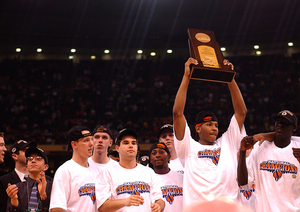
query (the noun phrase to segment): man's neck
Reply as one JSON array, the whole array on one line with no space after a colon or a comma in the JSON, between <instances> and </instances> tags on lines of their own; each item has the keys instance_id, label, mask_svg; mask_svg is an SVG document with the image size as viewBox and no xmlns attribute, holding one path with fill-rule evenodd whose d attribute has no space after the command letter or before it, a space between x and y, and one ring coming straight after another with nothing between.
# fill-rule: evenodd
<instances>
[{"instance_id":1,"label":"man's neck","mask_svg":"<svg viewBox=\"0 0 300 212\"><path fill-rule=\"evenodd\" d=\"M28 176L32 179L34 180L42 178L41 177L39 173L40 172L30 172Z\"/></svg>"},{"instance_id":2,"label":"man's neck","mask_svg":"<svg viewBox=\"0 0 300 212\"><path fill-rule=\"evenodd\" d=\"M169 173L170 170L168 166L166 167L160 168L154 167L154 170L156 174L165 174Z\"/></svg>"},{"instance_id":3,"label":"man's neck","mask_svg":"<svg viewBox=\"0 0 300 212\"><path fill-rule=\"evenodd\" d=\"M18 171L24 173L22 174L28 175L28 170L25 168L27 167L21 164L17 163L16 162L15 167Z\"/></svg>"},{"instance_id":4,"label":"man's neck","mask_svg":"<svg viewBox=\"0 0 300 212\"><path fill-rule=\"evenodd\" d=\"M81 157L74 152L73 153L72 159L78 164L82 166L87 168L88 166L89 168L88 162L88 158L86 157Z\"/></svg>"},{"instance_id":5,"label":"man's neck","mask_svg":"<svg viewBox=\"0 0 300 212\"><path fill-rule=\"evenodd\" d=\"M124 168L128 169L132 169L136 167L137 165L137 163L135 159L124 159L120 158L119 164Z\"/></svg>"},{"instance_id":6,"label":"man's neck","mask_svg":"<svg viewBox=\"0 0 300 212\"><path fill-rule=\"evenodd\" d=\"M171 157L170 156L170 160L176 160L174 159L178 158L175 148L171 148L173 149L169 149Z\"/></svg>"},{"instance_id":7,"label":"man's neck","mask_svg":"<svg viewBox=\"0 0 300 212\"><path fill-rule=\"evenodd\" d=\"M288 146L291 142L291 137L285 138L276 137L276 134L275 137L274 142L276 146L280 148L284 148Z\"/></svg>"},{"instance_id":8,"label":"man's neck","mask_svg":"<svg viewBox=\"0 0 300 212\"><path fill-rule=\"evenodd\" d=\"M110 159L109 158L108 156L107 158L107 153L105 154L106 153L99 154L95 152L94 153L92 157L93 161L97 163L104 164L108 163Z\"/></svg>"}]
</instances>

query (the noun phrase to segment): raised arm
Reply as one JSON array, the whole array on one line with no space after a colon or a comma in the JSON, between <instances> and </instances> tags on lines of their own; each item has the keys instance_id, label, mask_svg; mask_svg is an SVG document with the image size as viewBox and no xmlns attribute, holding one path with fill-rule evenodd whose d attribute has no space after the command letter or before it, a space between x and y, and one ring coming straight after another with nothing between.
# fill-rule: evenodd
<instances>
[{"instance_id":1,"label":"raised arm","mask_svg":"<svg viewBox=\"0 0 300 212\"><path fill-rule=\"evenodd\" d=\"M191 72L190 67L191 64L197 65L198 61L193 58L189 58L185 64L185 71L179 88L175 98L173 109L173 118L174 132L177 139L182 140L184 136L186 121L184 114L183 114L185 106L187 93L189 82Z\"/></svg>"},{"instance_id":2,"label":"raised arm","mask_svg":"<svg viewBox=\"0 0 300 212\"><path fill-rule=\"evenodd\" d=\"M240 130L242 127L246 116L247 110L245 103L239 88L234 78L232 81L233 82L228 83L228 85L231 95L232 102L234 109L235 113L234 114L237 121L239 125ZM231 66L232 71L233 69L233 65L226 60L223 61L224 65L228 65Z\"/></svg>"}]
</instances>

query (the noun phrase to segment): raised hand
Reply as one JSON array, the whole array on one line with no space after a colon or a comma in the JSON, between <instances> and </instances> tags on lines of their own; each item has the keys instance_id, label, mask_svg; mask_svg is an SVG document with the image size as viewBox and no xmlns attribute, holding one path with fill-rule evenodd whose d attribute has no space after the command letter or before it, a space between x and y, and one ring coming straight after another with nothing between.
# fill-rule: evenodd
<instances>
[{"instance_id":1,"label":"raised hand","mask_svg":"<svg viewBox=\"0 0 300 212\"><path fill-rule=\"evenodd\" d=\"M38 178L36 180L38 184L38 189L40 196L41 200L45 200L47 197L46 190L47 182L45 178L45 173L42 171L40 172L41 180Z\"/></svg>"},{"instance_id":2,"label":"raised hand","mask_svg":"<svg viewBox=\"0 0 300 212\"><path fill-rule=\"evenodd\" d=\"M197 60L193 58L190 58L186 61L185 66L185 75L189 77L190 77L191 73L190 66L192 64L197 65L198 63L198 61Z\"/></svg>"},{"instance_id":3,"label":"raised hand","mask_svg":"<svg viewBox=\"0 0 300 212\"><path fill-rule=\"evenodd\" d=\"M253 148L253 146L257 141L256 139L256 142L254 138L253 140L253 136L247 136L242 139L240 149L241 151L245 151L249 149Z\"/></svg>"}]
</instances>

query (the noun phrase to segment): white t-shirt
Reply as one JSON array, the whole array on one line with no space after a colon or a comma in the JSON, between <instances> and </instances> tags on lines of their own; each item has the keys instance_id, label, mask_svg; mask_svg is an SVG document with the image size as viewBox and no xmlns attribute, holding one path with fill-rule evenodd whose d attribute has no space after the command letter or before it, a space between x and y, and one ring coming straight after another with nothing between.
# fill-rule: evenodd
<instances>
[{"instance_id":1,"label":"white t-shirt","mask_svg":"<svg viewBox=\"0 0 300 212\"><path fill-rule=\"evenodd\" d=\"M118 164L119 163L114 160L110 158L109 160L110 161L104 164L102 164L95 162L90 156L88 159L88 162L92 169L94 169L98 172L97 176L99 174L105 169L112 166L117 166Z\"/></svg>"},{"instance_id":2,"label":"white t-shirt","mask_svg":"<svg viewBox=\"0 0 300 212\"><path fill-rule=\"evenodd\" d=\"M202 145L191 137L190 129L186 123L186 125L184 138L180 141L175 137L175 146L178 157L185 168L183 187L183 191L184 195L183 200L183 208L184 208L194 202L199 201L204 201L209 199L211 194L218 196L225 196L235 200L237 197L239 188L237 182L237 152L239 149L241 140L245 136L240 133L241 131L234 115L226 132L218 139L217 139L213 145ZM244 128L242 132L245 132Z\"/></svg>"},{"instance_id":3,"label":"white t-shirt","mask_svg":"<svg viewBox=\"0 0 300 212\"><path fill-rule=\"evenodd\" d=\"M152 169L139 164L133 169L128 169L124 168L118 164L118 166L114 167L109 167L103 171L98 179L98 182L96 186L97 208L98 208L108 199L115 200L128 198L130 195L134 194L142 196L144 199L144 204L139 206L124 207L116 211L119 212L151 212L151 203L154 203L157 199L163 199L156 179L156 175Z\"/></svg>"},{"instance_id":4,"label":"white t-shirt","mask_svg":"<svg viewBox=\"0 0 300 212\"><path fill-rule=\"evenodd\" d=\"M162 193L163 200L165 201L165 207L164 212L182 212L183 194L183 174L171 170L166 174L156 174L158 183L161 191Z\"/></svg>"},{"instance_id":5,"label":"white t-shirt","mask_svg":"<svg viewBox=\"0 0 300 212\"><path fill-rule=\"evenodd\" d=\"M247 164L249 180L248 186L255 180L255 207L257 212L265 212L300 211L300 175L298 171L300 167L299 163L295 157L294 158L292 147L300 148L299 139L298 141L292 138L291 142L286 148L279 148L272 142L264 141L264 143L260 146L256 143L249 157L248 166Z\"/></svg>"},{"instance_id":6,"label":"white t-shirt","mask_svg":"<svg viewBox=\"0 0 300 212\"><path fill-rule=\"evenodd\" d=\"M168 163L170 169L173 171L180 172L178 173L184 174L184 168L181 163L178 157L176 159L172 160L170 160L169 165Z\"/></svg>"},{"instance_id":7,"label":"white t-shirt","mask_svg":"<svg viewBox=\"0 0 300 212\"><path fill-rule=\"evenodd\" d=\"M92 212L97 211L95 193L96 173L91 169L90 165L88 168L79 165L73 159L67 161L57 169L54 177L50 201L50 209L55 208L61 208L68 211L72 212L87 211Z\"/></svg>"}]
</instances>

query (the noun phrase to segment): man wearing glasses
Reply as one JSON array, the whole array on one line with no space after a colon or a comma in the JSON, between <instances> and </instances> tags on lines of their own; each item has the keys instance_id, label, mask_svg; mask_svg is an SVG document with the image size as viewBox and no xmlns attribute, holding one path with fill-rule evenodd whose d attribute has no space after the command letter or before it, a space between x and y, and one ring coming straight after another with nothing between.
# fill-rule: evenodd
<instances>
[{"instance_id":1,"label":"man wearing glasses","mask_svg":"<svg viewBox=\"0 0 300 212\"><path fill-rule=\"evenodd\" d=\"M42 149L34 147L30 147L25 151L26 161L26 165L29 174L27 180L13 185L9 184L6 191L8 195L7 207L7 211L26 211L24 210L33 211L48 211L49 209L51 189L52 189L52 182L50 178L45 178L45 172L48 168L48 159L46 153Z\"/></svg>"}]
</instances>

